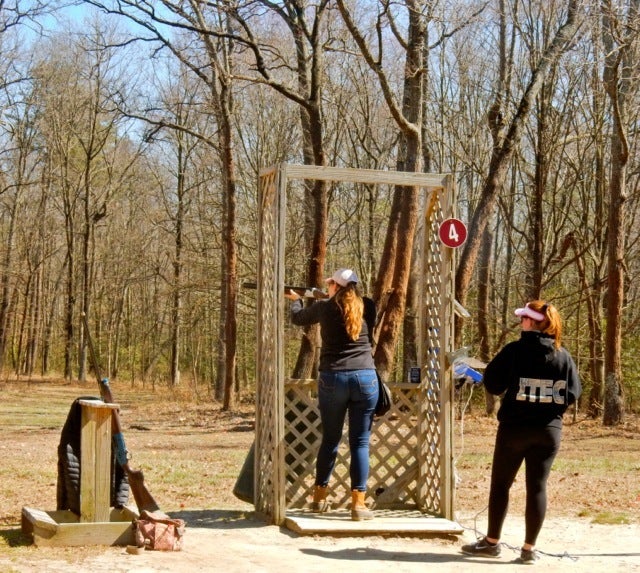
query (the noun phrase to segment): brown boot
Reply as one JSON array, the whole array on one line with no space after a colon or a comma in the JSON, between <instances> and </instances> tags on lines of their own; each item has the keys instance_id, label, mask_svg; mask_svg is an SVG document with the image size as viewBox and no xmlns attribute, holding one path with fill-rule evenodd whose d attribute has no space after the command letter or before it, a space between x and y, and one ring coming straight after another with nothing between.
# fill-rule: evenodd
<instances>
[{"instance_id":1,"label":"brown boot","mask_svg":"<svg viewBox=\"0 0 640 573\"><path fill-rule=\"evenodd\" d=\"M330 507L330 503L327 499L328 486L315 485L312 506L312 512L317 513L323 513L328 511Z\"/></svg>"},{"instance_id":2,"label":"brown boot","mask_svg":"<svg viewBox=\"0 0 640 573\"><path fill-rule=\"evenodd\" d=\"M369 510L365 503L365 492L354 490L352 492L352 501L351 516L352 520L356 521L373 519L373 512Z\"/></svg>"}]
</instances>

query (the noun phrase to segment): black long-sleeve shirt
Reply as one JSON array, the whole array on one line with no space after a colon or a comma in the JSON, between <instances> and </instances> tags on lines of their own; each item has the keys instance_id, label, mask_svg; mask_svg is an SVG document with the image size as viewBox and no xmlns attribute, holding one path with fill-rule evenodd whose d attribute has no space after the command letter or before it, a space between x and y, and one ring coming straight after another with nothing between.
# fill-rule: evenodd
<instances>
[{"instance_id":1,"label":"black long-sleeve shirt","mask_svg":"<svg viewBox=\"0 0 640 573\"><path fill-rule=\"evenodd\" d=\"M505 345L486 367L483 381L486 389L492 394L498 395L505 392L498 414L498 420L503 424L525 426L547 426L561 427L563 415L567 408L580 397L582 389L576 366L569 352L562 347L556 350L553 337L535 331L523 331L519 340Z\"/></svg>"},{"instance_id":2,"label":"black long-sleeve shirt","mask_svg":"<svg viewBox=\"0 0 640 573\"><path fill-rule=\"evenodd\" d=\"M333 298L325 301L317 301L305 308L300 298L292 302L291 309L291 318L293 325L304 326L319 323L321 332L322 344L319 367L319 371L334 370L349 370L374 369L375 365L373 360L371 342L376 315L375 303L367 297L363 297L364 307L362 326L358 339L354 341L348 336L341 309Z\"/></svg>"}]
</instances>

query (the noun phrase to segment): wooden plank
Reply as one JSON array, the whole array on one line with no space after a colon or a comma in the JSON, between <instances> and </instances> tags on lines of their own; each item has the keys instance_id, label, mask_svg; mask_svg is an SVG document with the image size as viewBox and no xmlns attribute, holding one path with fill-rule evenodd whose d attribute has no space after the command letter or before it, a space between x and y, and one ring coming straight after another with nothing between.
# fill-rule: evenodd
<instances>
[{"instance_id":1,"label":"wooden plank","mask_svg":"<svg viewBox=\"0 0 640 573\"><path fill-rule=\"evenodd\" d=\"M106 403L101 400L95 399L81 399L77 402L82 406L87 406L96 409L115 410L119 409L119 405L115 403Z\"/></svg>"},{"instance_id":2,"label":"wooden plank","mask_svg":"<svg viewBox=\"0 0 640 573\"><path fill-rule=\"evenodd\" d=\"M138 517L137 513L129 508L111 509L109 514L110 522L80 523L77 515L69 511L46 511L25 506L22 510L22 532L31 536L35 544L39 546L69 546L92 545L126 545L135 544L132 525L132 520Z\"/></svg>"},{"instance_id":3,"label":"wooden plank","mask_svg":"<svg viewBox=\"0 0 640 573\"><path fill-rule=\"evenodd\" d=\"M138 519L140 515L139 514L137 508L133 507L126 506L121 508L111 508L108 521L113 522L131 522L135 519Z\"/></svg>"},{"instance_id":4,"label":"wooden plank","mask_svg":"<svg viewBox=\"0 0 640 573\"><path fill-rule=\"evenodd\" d=\"M99 522L108 522L111 499L111 431L112 411L107 409L98 409L97 412L95 442L96 457L95 462L95 484L94 488L95 496L95 502L94 521Z\"/></svg>"},{"instance_id":5,"label":"wooden plank","mask_svg":"<svg viewBox=\"0 0 640 573\"><path fill-rule=\"evenodd\" d=\"M32 533L34 528L37 527L41 530L55 532L58 527L58 523L45 511L25 506L22 509L22 531L25 533Z\"/></svg>"},{"instance_id":6,"label":"wooden plank","mask_svg":"<svg viewBox=\"0 0 640 573\"><path fill-rule=\"evenodd\" d=\"M455 313L454 308L455 294L454 290L455 276L455 262L454 249L444 248L442 252L442 265L441 302L440 359L440 439L441 452L440 475L440 492L441 508L443 516L452 519L454 515L454 507L455 485L453 443L453 414L454 394L452 370L452 365L447 364L446 355L454 350L455 326ZM453 179L448 175L445 182L448 192L443 194L443 211L445 218L456 216L455 190Z\"/></svg>"},{"instance_id":7,"label":"wooden plank","mask_svg":"<svg viewBox=\"0 0 640 573\"><path fill-rule=\"evenodd\" d=\"M303 535L316 535L325 534L329 535L346 534L356 535L413 534L461 534L465 530L455 522L442 518L424 515L417 511L397 512L374 511L374 519L365 521L352 521L350 517L350 511L338 511L322 514L300 511L288 511L285 523L286 527L291 530Z\"/></svg>"},{"instance_id":8,"label":"wooden plank","mask_svg":"<svg viewBox=\"0 0 640 573\"><path fill-rule=\"evenodd\" d=\"M96 522L96 516L95 511L96 507L95 501L96 465L97 456L95 439L97 424L97 408L82 407L81 442L81 464L80 487L80 520L84 522Z\"/></svg>"},{"instance_id":9,"label":"wooden plank","mask_svg":"<svg viewBox=\"0 0 640 573\"><path fill-rule=\"evenodd\" d=\"M83 523L59 524L57 531L52 536L50 532L45 532L36 527L33 532L34 543L39 546L72 546L95 545L130 545L135 543L132 524L127 522L102 522L100 523Z\"/></svg>"},{"instance_id":10,"label":"wooden plank","mask_svg":"<svg viewBox=\"0 0 640 573\"><path fill-rule=\"evenodd\" d=\"M409 172L383 171L367 169L345 168L322 166L296 165L286 164L286 179L305 179L359 183L416 186L442 189L446 175L442 174L430 174Z\"/></svg>"},{"instance_id":11,"label":"wooden plank","mask_svg":"<svg viewBox=\"0 0 640 573\"><path fill-rule=\"evenodd\" d=\"M280 303L275 305L275 334L276 338L275 367L275 406L273 430L274 448L274 461L276 465L274 476L274 508L273 519L275 524L281 524L284 520L286 513L286 479L285 456L286 452L285 435L285 399L284 395L285 365L285 351L284 334L286 326L288 313L285 313L285 307L282 297L282 287L285 283L285 245L287 204L286 181L282 174L287 172L285 167L278 178L277 207L277 216L275 220L277 227L277 240L275 244L275 286L278 290L277 295Z\"/></svg>"},{"instance_id":12,"label":"wooden plank","mask_svg":"<svg viewBox=\"0 0 640 573\"><path fill-rule=\"evenodd\" d=\"M55 511L47 511L48 514L58 525L62 523L79 523L79 516L73 512L69 510L57 510Z\"/></svg>"},{"instance_id":13,"label":"wooden plank","mask_svg":"<svg viewBox=\"0 0 640 573\"><path fill-rule=\"evenodd\" d=\"M113 411L119 408L117 404L106 403L100 400L92 400L87 399L79 401L82 409L81 452L80 515L81 521L86 522L109 522L111 478L111 423Z\"/></svg>"}]
</instances>

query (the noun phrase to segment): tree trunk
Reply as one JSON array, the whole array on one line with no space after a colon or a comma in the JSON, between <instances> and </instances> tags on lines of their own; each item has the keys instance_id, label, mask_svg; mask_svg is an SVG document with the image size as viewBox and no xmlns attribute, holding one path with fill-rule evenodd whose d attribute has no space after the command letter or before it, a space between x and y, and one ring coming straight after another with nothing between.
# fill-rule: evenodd
<instances>
[{"instance_id":1,"label":"tree trunk","mask_svg":"<svg viewBox=\"0 0 640 573\"><path fill-rule=\"evenodd\" d=\"M397 171L422 172L424 149L422 145L424 82L427 29L424 0L407 0L408 33L404 47L406 51L402 103L400 107L380 62L380 54L374 55L343 0L338 0L337 5L344 21L369 67L378 77L384 97L391 114L400 128L400 140L397 164ZM388 378L393 368L395 349L404 318L414 239L417 223L419 202L417 189L409 187L395 187L390 216L385 238L385 242L374 290L374 298L381 307L381 321L377 330L377 341L374 354L376 365L382 376Z\"/></svg>"},{"instance_id":2,"label":"tree trunk","mask_svg":"<svg viewBox=\"0 0 640 573\"><path fill-rule=\"evenodd\" d=\"M419 366L418 362L417 347L417 342L419 335L416 293L418 274L418 270L415 265L411 265L409 281L407 291L405 315L403 325L403 334L402 373L403 377L407 376L411 367L415 367ZM415 247L412 259L415 260Z\"/></svg>"},{"instance_id":3,"label":"tree trunk","mask_svg":"<svg viewBox=\"0 0 640 573\"><path fill-rule=\"evenodd\" d=\"M0 275L0 371L4 368L5 354L10 328L9 320L10 312L11 289L10 278L13 272L13 262L14 240L16 220L17 202L17 197L11 207L8 231L4 246L5 250L3 260L2 271Z\"/></svg>"},{"instance_id":4,"label":"tree trunk","mask_svg":"<svg viewBox=\"0 0 640 573\"><path fill-rule=\"evenodd\" d=\"M92 236L94 229L91 219L91 186L90 182L91 166L90 159L87 154L84 171L84 220L82 238L82 307L81 311L88 317L90 308L92 281L91 262L90 264L91 253ZM88 333L84 332L84 323L81 321L78 363L78 380L82 382L86 382L87 344Z\"/></svg>"},{"instance_id":5,"label":"tree trunk","mask_svg":"<svg viewBox=\"0 0 640 573\"><path fill-rule=\"evenodd\" d=\"M323 113L319 89L321 81L318 75L319 67L309 65L308 49L300 26L301 22L295 21L295 29L299 31L294 35L297 54L297 68L298 92L304 95L305 104L300 107L300 116L302 131L304 164L326 166L326 157L324 142ZM317 180L305 183L305 200L306 208L305 235L309 257L307 272L307 285L314 287L321 287L324 276L327 242L328 208L328 185L326 181ZM292 374L292 378L310 378L315 376L319 354L320 337L318 324L304 327L297 359ZM316 65L322 56L316 37L311 47Z\"/></svg>"},{"instance_id":6,"label":"tree trunk","mask_svg":"<svg viewBox=\"0 0 640 573\"><path fill-rule=\"evenodd\" d=\"M477 300L478 308L478 339L480 359L486 362L490 361L491 349L491 339L490 335L489 322L492 318L490 307L490 298L492 274L491 269L493 236L487 228L484 233L480 257ZM494 414L496 409L497 401L492 394L485 392L485 413L490 416Z\"/></svg>"},{"instance_id":7,"label":"tree trunk","mask_svg":"<svg viewBox=\"0 0 640 573\"><path fill-rule=\"evenodd\" d=\"M543 279L545 271L544 250L544 241L546 225L546 220L544 216L544 198L547 184L549 165L549 151L547 143L547 116L549 103L546 86L544 83L537 99L536 128L535 169L533 191L533 212L530 217L531 223L530 229L533 240L530 272L531 278L527 290L527 297L534 300L541 298Z\"/></svg>"},{"instance_id":8,"label":"tree trunk","mask_svg":"<svg viewBox=\"0 0 640 573\"><path fill-rule=\"evenodd\" d=\"M627 136L628 125L627 106L628 94L635 90L637 81L634 77L636 56L634 48L637 41L637 29L639 0L632 0L625 16L630 21L623 24L613 12L612 2L606 0L601 3L603 26L603 41L606 53L603 82L611 103L613 126L611 137L611 163L609 189L610 196L607 243L607 267L608 271L607 290L607 320L605 338L605 385L603 423L608 426L620 424L624 416L622 392L621 335L622 309L624 301L625 239L627 231L626 208L627 193L626 186L626 172L629 155Z\"/></svg>"},{"instance_id":9,"label":"tree trunk","mask_svg":"<svg viewBox=\"0 0 640 573\"><path fill-rule=\"evenodd\" d=\"M74 236L75 234L73 216L70 210L66 210L65 215L65 221L67 240L66 266L67 272L66 287L66 295L64 319L65 340L64 363L64 376L67 381L73 378L73 368L72 359L73 353L74 331L75 285L75 241Z\"/></svg>"},{"instance_id":10,"label":"tree trunk","mask_svg":"<svg viewBox=\"0 0 640 573\"><path fill-rule=\"evenodd\" d=\"M174 232L173 286L171 316L171 323L170 386L175 388L180 382L180 365L182 306L182 271L183 229L185 210L185 180L184 175L186 167L181 140L178 144L176 195L177 199Z\"/></svg>"},{"instance_id":11,"label":"tree trunk","mask_svg":"<svg viewBox=\"0 0 640 573\"><path fill-rule=\"evenodd\" d=\"M383 378L388 379L394 366L395 349L402 324L404 320L407 290L411 266L411 255L418 217L418 190L414 187L397 188L396 193L402 193L401 209L398 228L403 230L396 238L397 246L391 292L387 301L383 320L380 326L374 356L375 363ZM388 253L383 253L381 261L388 260Z\"/></svg>"},{"instance_id":12,"label":"tree trunk","mask_svg":"<svg viewBox=\"0 0 640 573\"><path fill-rule=\"evenodd\" d=\"M225 201L226 219L224 243L226 254L226 266L223 273L225 277L226 293L225 346L225 360L224 393L223 410L230 410L235 404L237 341L237 293L238 279L237 275L236 214L236 174L233 150L231 93L226 83L220 95L221 111L219 119L221 123L220 130L220 144L222 152L224 186L226 193Z\"/></svg>"},{"instance_id":13,"label":"tree trunk","mask_svg":"<svg viewBox=\"0 0 640 573\"><path fill-rule=\"evenodd\" d=\"M306 234L309 245L310 256L307 271L307 286L322 287L326 253L328 214L328 189L327 182L319 180L306 187L306 200L310 217L307 221ZM306 143L304 157L305 164L318 165L326 165L326 158L323 141L322 112L318 106L310 105L301 109L301 122ZM310 325L303 329L300 347L295 365L291 377L301 379L314 377L318 361L320 338L318 325ZM306 82L301 79L300 89L306 89Z\"/></svg>"},{"instance_id":14,"label":"tree trunk","mask_svg":"<svg viewBox=\"0 0 640 573\"><path fill-rule=\"evenodd\" d=\"M624 265L626 222L625 202L626 198L626 161L627 157L622 140L623 135L615 128L612 137L612 157L610 187L610 201L608 243L607 318L605 338L605 386L603 423L608 426L620 424L623 420L624 408L622 397L621 333L622 311L624 296Z\"/></svg>"}]
</instances>

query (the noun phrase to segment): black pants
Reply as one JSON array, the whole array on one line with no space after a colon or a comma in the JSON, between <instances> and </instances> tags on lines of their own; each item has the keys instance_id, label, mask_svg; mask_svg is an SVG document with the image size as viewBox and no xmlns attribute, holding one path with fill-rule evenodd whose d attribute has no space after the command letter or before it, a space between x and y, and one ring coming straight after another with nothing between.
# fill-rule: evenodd
<instances>
[{"instance_id":1,"label":"black pants","mask_svg":"<svg viewBox=\"0 0 640 573\"><path fill-rule=\"evenodd\" d=\"M534 546L544 521L547 504L546 484L554 460L559 448L562 430L554 427L506 427L500 425L497 433L493 459L488 514L488 528L487 537L500 539L503 524L507 514L509 499L509 492L520 466L525 462L526 496L525 523L526 527L525 542Z\"/></svg>"}]
</instances>

